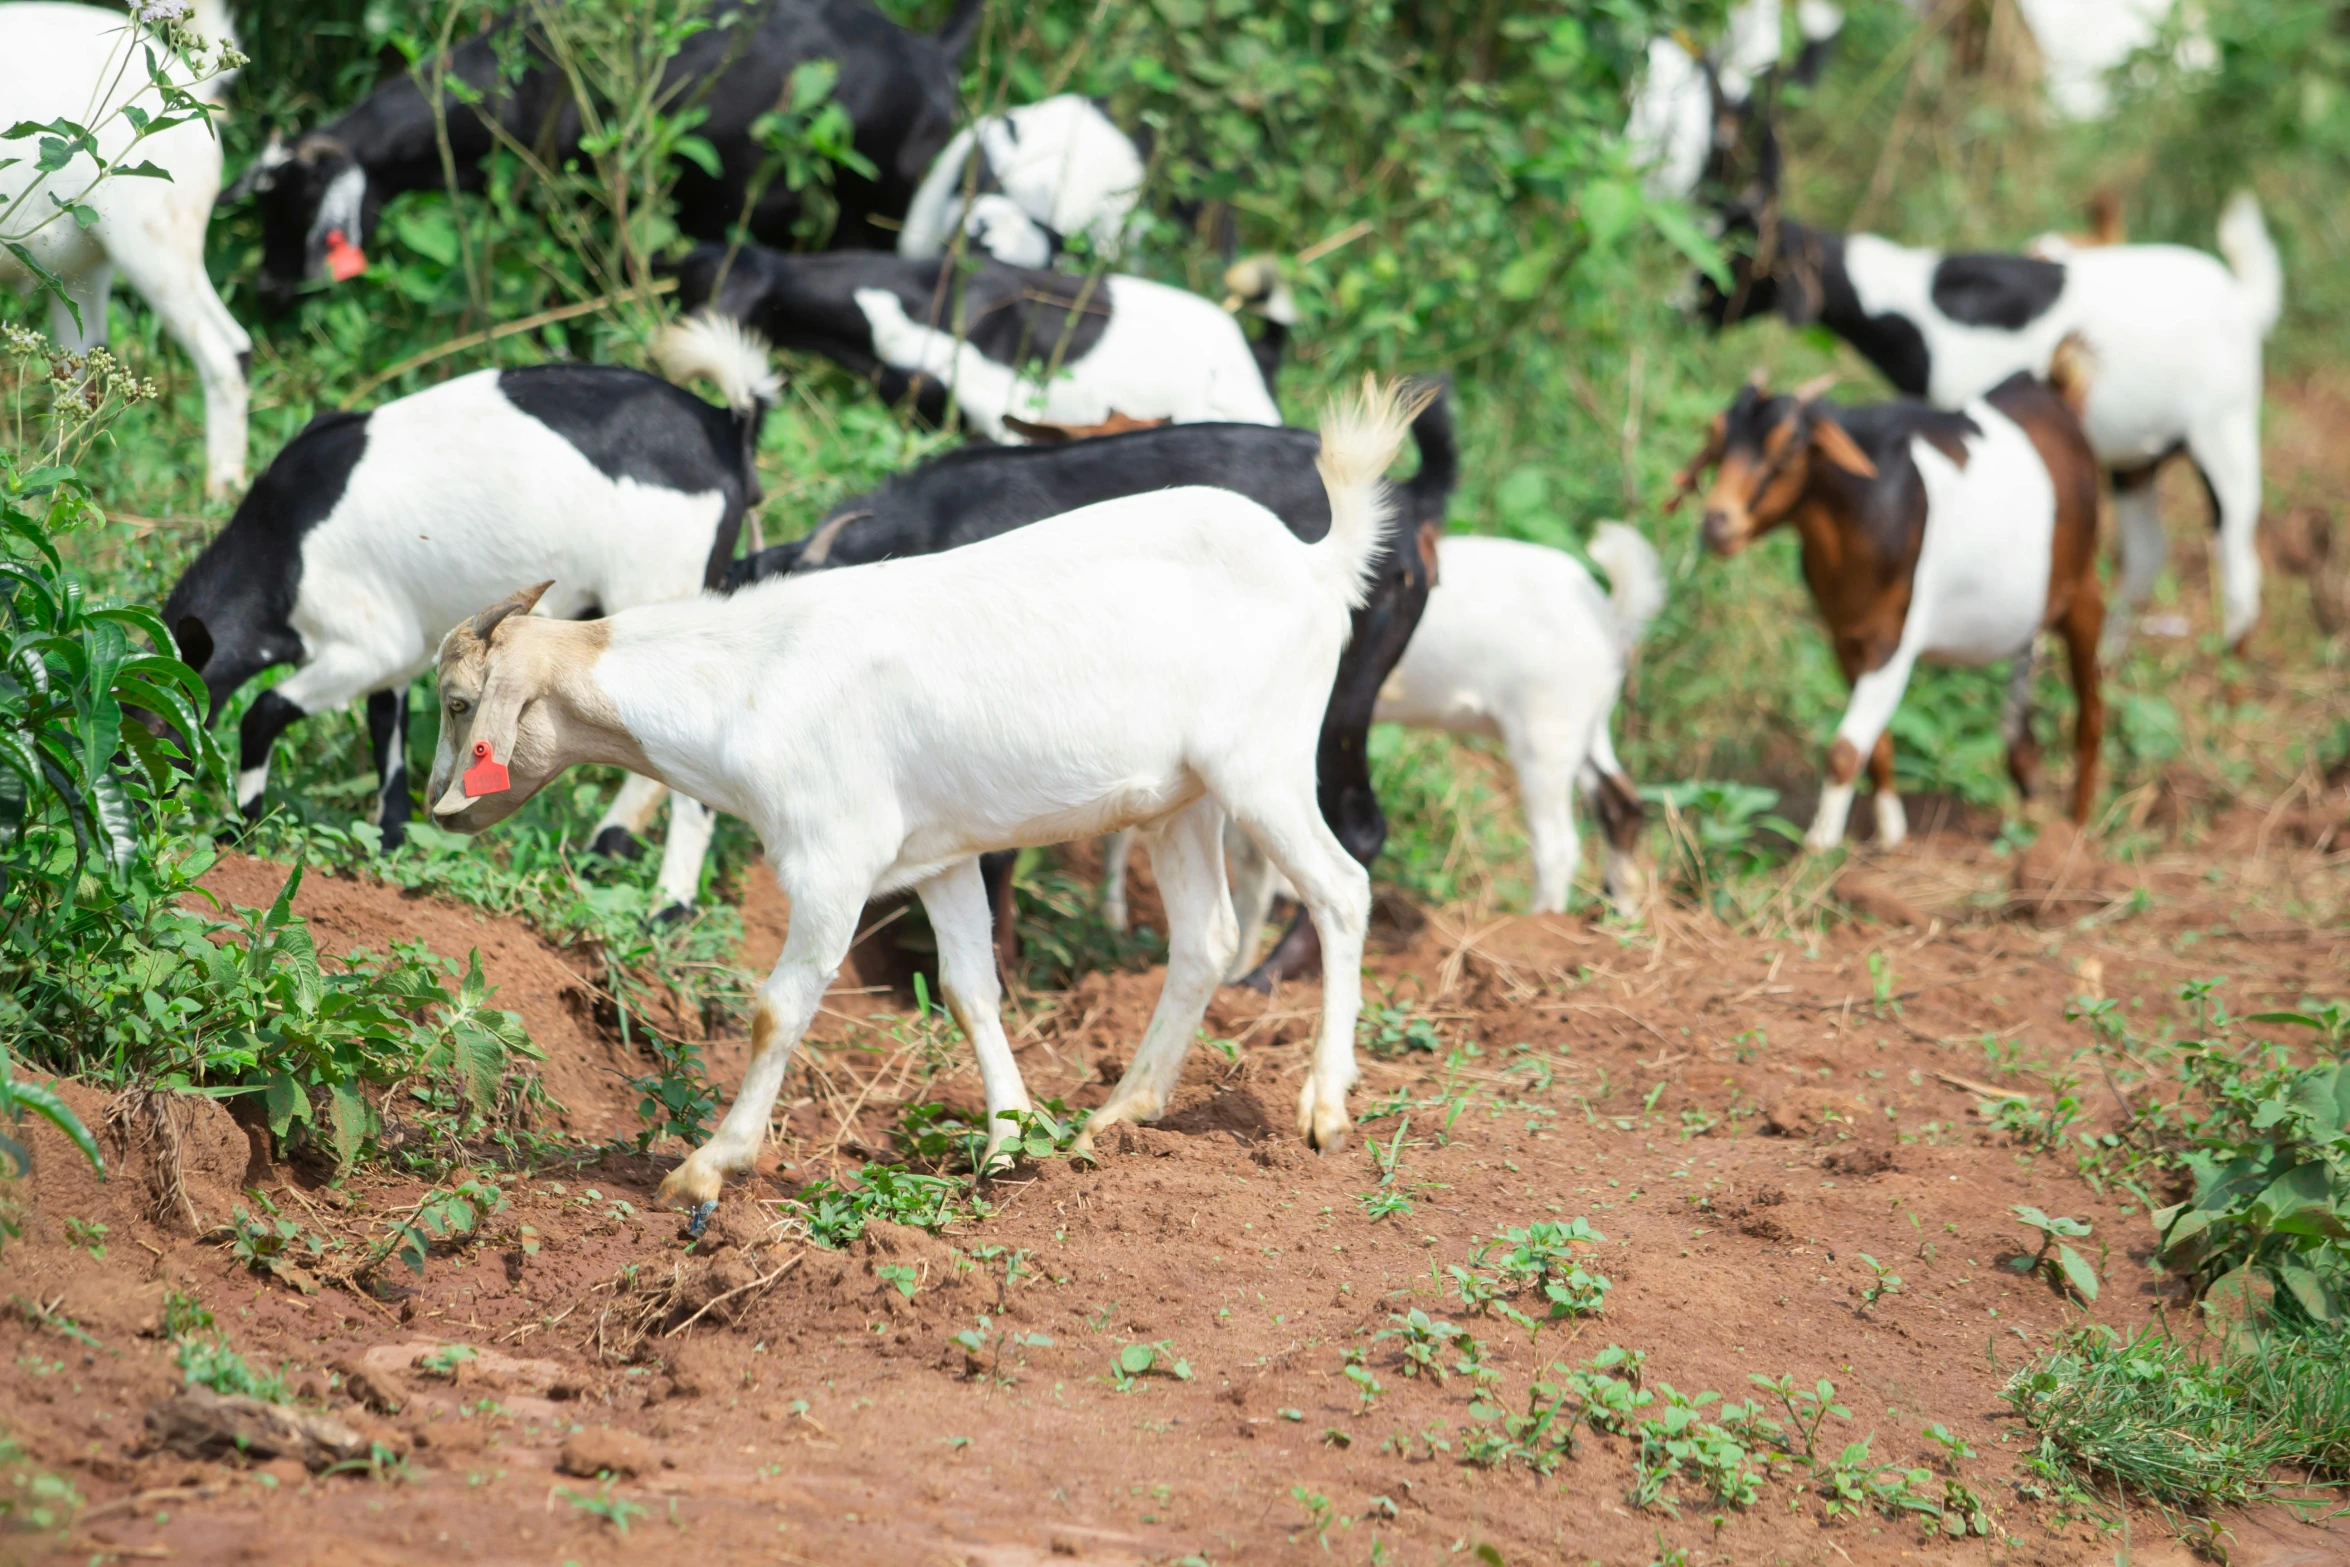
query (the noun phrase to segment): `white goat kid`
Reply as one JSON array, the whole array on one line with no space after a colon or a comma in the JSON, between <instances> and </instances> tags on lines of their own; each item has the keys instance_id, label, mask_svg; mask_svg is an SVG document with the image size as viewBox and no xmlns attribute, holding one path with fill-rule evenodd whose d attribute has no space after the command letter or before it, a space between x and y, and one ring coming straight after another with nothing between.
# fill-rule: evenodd
<instances>
[{"instance_id":1,"label":"white goat kid","mask_svg":"<svg viewBox=\"0 0 2350 1567\"><path fill-rule=\"evenodd\" d=\"M1319 462L1333 517L1325 540L1303 546L1268 509L1228 491L1186 487L1104 503L940 554L768 581L721 600L639 607L599 622L562 623L526 614L538 589L517 594L452 630L439 655L443 726L430 789L438 822L471 833L502 819L571 764L612 761L752 823L794 912L785 947L754 1008L752 1065L717 1134L666 1178L661 1192L707 1215L727 1173L747 1168L760 1148L789 1058L851 946L861 909L875 893L913 887L938 934L943 997L975 1046L989 1110L991 1161L1028 1098L998 1015L999 990L978 854L1140 825L1169 913L1170 961L1159 1004L1125 1074L1089 1130L1162 1113L1212 990L1236 947L1219 838L1229 812L1300 890L1324 944L1324 1007L1319 1041L1299 1105L1300 1132L1327 1147L1346 1131L1369 880L1321 819L1314 760L1321 711L1388 516L1381 478L1418 411L1392 390L1326 414Z\"/></svg>"},{"instance_id":2,"label":"white goat kid","mask_svg":"<svg viewBox=\"0 0 2350 1567\"><path fill-rule=\"evenodd\" d=\"M99 182L82 203L97 216L88 228L61 216L23 239L35 262L62 281L81 321L52 297L50 336L69 352L84 352L108 341L108 295L117 271L145 300L195 364L206 407L206 491L214 498L243 487L249 402L244 367L252 342L215 293L204 264L204 239L222 175L222 148L211 127L192 119L140 142L133 161L153 164L170 178L118 175ZM127 68L133 81L144 80L144 61L125 58L125 14L89 6L21 2L0 6L0 101L8 121L90 120L119 100L115 85ZM68 196L83 189L97 172L88 154L81 154L45 177L29 155L0 170L0 197L16 198L42 180L32 205L49 212L45 194ZM224 9L214 0L199 0L192 17L197 30L213 42L234 42ZM98 129L99 152L111 162L128 148L135 131L118 116ZM0 250L0 284L23 288L34 276L17 257ZM205 102L218 103L229 78L215 75L192 89ZM193 74L175 55L163 67L181 84ZM152 115L162 116L163 106L150 95L138 105Z\"/></svg>"},{"instance_id":3,"label":"white goat kid","mask_svg":"<svg viewBox=\"0 0 2350 1567\"><path fill-rule=\"evenodd\" d=\"M1609 730L1630 656L1665 597L1657 554L1638 532L1612 521L1596 528L1589 552L1609 575L1613 593L1603 591L1579 562L1562 551L1509 539L1451 535L1439 544L1437 583L1406 652L1380 694L1376 719L1458 733L1496 736L1505 742L1517 779L1533 856L1533 912L1563 913L1581 853L1572 797L1579 792L1592 802L1610 840L1603 885L1619 912L1630 913L1639 888L1631 855L1641 818L1638 794L1614 755Z\"/></svg>"},{"instance_id":4,"label":"white goat kid","mask_svg":"<svg viewBox=\"0 0 2350 1567\"><path fill-rule=\"evenodd\" d=\"M927 260L945 254L958 227L997 260L1020 267L1047 268L1068 237L1085 234L1096 255L1114 260L1126 242L1145 177L1145 162L1133 141L1090 98L1065 94L984 117L956 134L933 163L911 201L897 244L899 256Z\"/></svg>"}]
</instances>

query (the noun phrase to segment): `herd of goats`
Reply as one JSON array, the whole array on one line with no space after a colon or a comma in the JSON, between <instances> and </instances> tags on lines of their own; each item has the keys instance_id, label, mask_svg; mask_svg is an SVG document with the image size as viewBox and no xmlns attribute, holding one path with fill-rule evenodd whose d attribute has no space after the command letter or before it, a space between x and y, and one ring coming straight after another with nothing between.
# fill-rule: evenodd
<instances>
[{"instance_id":1,"label":"herd of goats","mask_svg":"<svg viewBox=\"0 0 2350 1567\"><path fill-rule=\"evenodd\" d=\"M268 668L294 666L243 715L236 799L260 814L274 741L302 717L366 697L387 847L412 810L405 740L410 682L437 668L440 742L423 798L439 826L480 832L578 763L626 770L594 846L629 854L671 796L659 888L670 905L693 901L717 810L748 821L791 902L788 942L753 1011L754 1060L723 1126L663 1190L703 1212L758 1149L789 1057L878 893L916 891L936 932L943 997L977 1051L996 1149L1029 1102L997 1011L1011 856L1021 847L1112 833L1108 917L1124 921L1125 834L1145 840L1166 914L1169 965L1155 1015L1091 1132L1163 1111L1214 987L1321 973L1324 1009L1297 1125L1319 1147L1345 1132L1372 861L1386 833L1365 753L1374 719L1499 736L1519 777L1538 910L1563 910L1579 859L1577 796L1602 828L1610 900L1633 906L1641 802L1609 743L1624 668L1665 594L1657 554L1634 528L1600 523L1587 549L1609 586L1563 550L1444 531L1459 462L1446 382L1365 383L1308 430L1283 427L1273 385L1298 310L1274 261L1236 261L1222 301L1114 270L1138 223L1147 158L1097 102L1064 95L960 124L959 65L985 0L959 0L936 34L908 32L863 0L743 0L673 59L719 165L679 167L679 316L654 346L663 375L576 361L472 373L369 410L321 414L275 456L171 593L164 619L220 706ZM1880 845L1905 835L1888 726L1916 660L2014 663L2006 736L2016 784L2034 789L2031 656L2043 630L2062 637L2079 706L2072 814L2091 809L2102 722L2098 680L2162 564L2154 470L2182 452L2206 481L2230 641L2257 617L2262 345L2281 308L2281 262L2249 194L2229 205L2214 256L2186 247L2047 237L2022 254L1950 254L1806 226L1781 209L1772 155L1737 198L1708 194L1729 277L1700 279L1696 308L1716 330L1772 312L1843 336L1902 396L1857 408L1748 383L1713 421L1667 507L1701 494L1704 544L1725 556L1785 524L1851 690L1807 846L1837 845L1865 766ZM256 158L224 192L220 143L196 122L142 145L171 179L113 179L90 197L95 222L49 224L34 250L81 312L52 311L62 343L95 345L118 271L194 359L205 391L209 487L243 486L248 339L206 278L204 240L215 199L259 204L264 308L360 274L382 204L403 191L478 182L502 138L577 152L580 118L527 26L508 22ZM763 548L755 451L780 385L773 348L818 354L974 440L837 506L808 537ZM1657 40L1625 136L1661 193L1695 199L1783 66L1777 0L1742 0L1718 49ZM752 127L800 64L830 58L864 169L841 168L829 249L788 252L800 197L759 183ZM86 112L120 46L121 12L19 0L0 5L0 90L11 120ZM2054 88L2064 61L2114 60L2153 39L2169 0L2033 1ZM2109 615L2096 562L2101 479L2113 489L2122 559ZM1811 71L1841 18L1803 0L1793 74ZM1258 936L1283 889L1300 913L1261 964ZM195 26L226 36L221 0L194 0ZM433 103L425 82L466 82L465 105ZM1418 470L1392 486L1382 476L1408 440ZM2075 81L2059 112L2103 112Z\"/></svg>"}]
</instances>

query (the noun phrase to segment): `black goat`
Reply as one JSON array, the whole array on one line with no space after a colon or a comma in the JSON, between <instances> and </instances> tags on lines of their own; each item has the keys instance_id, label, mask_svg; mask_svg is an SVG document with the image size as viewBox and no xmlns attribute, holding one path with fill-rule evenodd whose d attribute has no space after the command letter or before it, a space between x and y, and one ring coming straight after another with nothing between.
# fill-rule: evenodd
<instances>
[{"instance_id":1,"label":"black goat","mask_svg":"<svg viewBox=\"0 0 2350 1567\"><path fill-rule=\"evenodd\" d=\"M855 126L855 149L876 168L872 178L843 167L834 182L840 215L830 242L843 247L888 248L896 237L870 220L902 217L931 164L955 131L959 61L980 22L984 0L957 0L939 33L926 36L900 29L867 0L736 0L715 10L712 26L688 38L668 66L662 86L670 101L706 112L696 131L718 154L718 175L681 159L676 193L679 224L688 235L717 240L742 218L752 179L768 153L749 133L753 122L782 103L796 68L826 58L840 66L833 94ZM510 18L450 50L445 75L481 104L468 108L453 91L439 118L425 88L433 70L389 81L345 114L287 144L275 137L227 194L262 196L264 239L260 294L266 308L281 311L314 276L346 278L365 266L362 248L384 200L403 191L444 187L440 117L460 186L479 189L500 130L553 165L580 154L581 120L562 71L549 60L535 30ZM747 215L751 235L787 244L803 208L800 195L774 180ZM517 80L502 75L501 59L519 53L523 63Z\"/></svg>"}]
</instances>

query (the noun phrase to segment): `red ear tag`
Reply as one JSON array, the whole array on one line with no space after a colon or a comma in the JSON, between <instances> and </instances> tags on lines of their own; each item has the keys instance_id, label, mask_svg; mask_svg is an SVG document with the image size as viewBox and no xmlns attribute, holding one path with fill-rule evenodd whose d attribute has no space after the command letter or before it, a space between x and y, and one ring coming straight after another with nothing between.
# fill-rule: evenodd
<instances>
[{"instance_id":1,"label":"red ear tag","mask_svg":"<svg viewBox=\"0 0 2350 1567\"><path fill-rule=\"evenodd\" d=\"M475 763L462 775L461 786L469 798L479 798L510 789L510 781L507 766L491 759L488 741L477 741L473 748Z\"/></svg>"},{"instance_id":2,"label":"red ear tag","mask_svg":"<svg viewBox=\"0 0 2350 1567\"><path fill-rule=\"evenodd\" d=\"M368 265L366 256L361 248L348 240L342 229L329 230L326 240L326 261L329 273L335 282L346 282L362 274Z\"/></svg>"}]
</instances>

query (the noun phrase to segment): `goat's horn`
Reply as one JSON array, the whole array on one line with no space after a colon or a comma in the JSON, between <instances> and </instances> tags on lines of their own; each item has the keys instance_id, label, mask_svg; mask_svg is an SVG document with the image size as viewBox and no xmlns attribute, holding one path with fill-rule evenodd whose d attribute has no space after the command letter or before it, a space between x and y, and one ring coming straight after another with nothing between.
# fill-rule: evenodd
<instances>
[{"instance_id":1,"label":"goat's horn","mask_svg":"<svg viewBox=\"0 0 2350 1567\"><path fill-rule=\"evenodd\" d=\"M1750 374L1747 384L1759 392L1767 389L1769 378L1769 373L1766 367L1758 365Z\"/></svg>"},{"instance_id":2,"label":"goat's horn","mask_svg":"<svg viewBox=\"0 0 2350 1567\"><path fill-rule=\"evenodd\" d=\"M1805 406L1815 401L1841 380L1840 374L1832 372L1814 378L1797 387L1792 395L1799 406Z\"/></svg>"}]
</instances>

